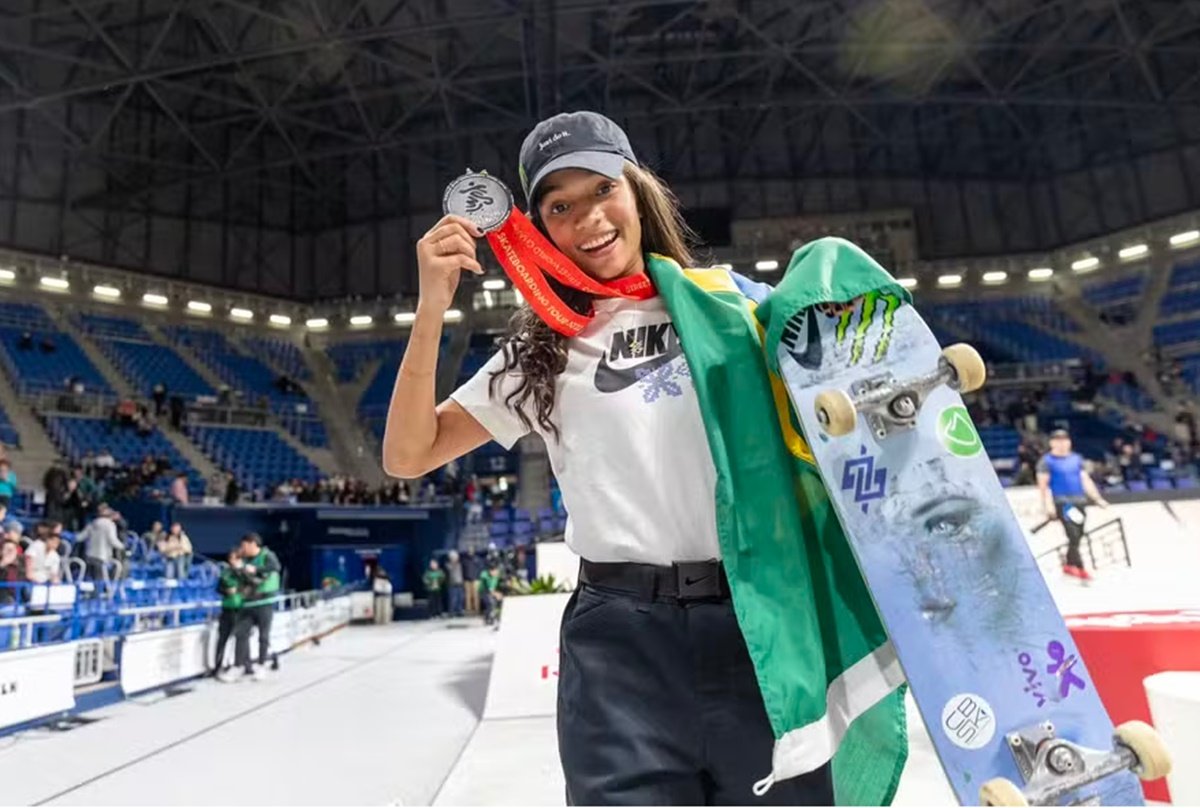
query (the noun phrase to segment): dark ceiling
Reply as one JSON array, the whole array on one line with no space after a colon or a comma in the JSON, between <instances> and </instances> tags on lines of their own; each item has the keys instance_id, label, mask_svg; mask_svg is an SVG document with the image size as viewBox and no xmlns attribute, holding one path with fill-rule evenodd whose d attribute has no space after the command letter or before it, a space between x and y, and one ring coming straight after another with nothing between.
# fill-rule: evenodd
<instances>
[{"instance_id":1,"label":"dark ceiling","mask_svg":"<svg viewBox=\"0 0 1200 808\"><path fill-rule=\"evenodd\" d=\"M0 241L53 253L65 251L250 288L309 296L334 293L297 277L251 281L237 269L206 270L184 244L180 270L159 267L147 220L158 218L222 224L296 236L380 221L408 220L401 241L437 212L442 185L469 164L512 177L519 140L539 117L566 109L599 108L626 126L637 149L696 207L727 208L731 216L805 213L815 206L804 199L745 201L754 183L881 182L1032 185L1124 164L1139 187L1117 214L1092 216L1101 226L1122 226L1198 206L1200 123L1200 2L1185 0L815 0L680 2L527 0L5 0L0 8L0 188ZM1141 160L1166 156L1178 162L1179 193L1156 205L1154 173L1135 168ZM881 203L866 192L834 195L818 208L878 207ZM1076 234L1067 223L1013 247L1045 247ZM974 250L925 235L926 251L934 255ZM377 268L357 291L389 292ZM131 229L143 234L144 247L126 243ZM192 239L190 227L168 238Z\"/></svg>"}]
</instances>

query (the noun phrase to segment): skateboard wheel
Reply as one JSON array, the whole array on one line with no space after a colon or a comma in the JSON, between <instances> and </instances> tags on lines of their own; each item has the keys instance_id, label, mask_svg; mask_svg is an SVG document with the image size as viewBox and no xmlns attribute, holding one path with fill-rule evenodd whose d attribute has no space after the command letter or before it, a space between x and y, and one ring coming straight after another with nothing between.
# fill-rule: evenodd
<instances>
[{"instance_id":1,"label":"skateboard wheel","mask_svg":"<svg viewBox=\"0 0 1200 808\"><path fill-rule=\"evenodd\" d=\"M1117 741L1130 749L1138 759L1139 766L1135 771L1140 779L1144 781L1157 780L1169 774L1172 768L1172 759L1160 735L1153 727L1142 721L1127 721L1116 727L1115 733Z\"/></svg>"},{"instance_id":2,"label":"skateboard wheel","mask_svg":"<svg viewBox=\"0 0 1200 808\"><path fill-rule=\"evenodd\" d=\"M855 405L849 396L843 390L824 390L818 394L815 400L815 409L818 420L825 432L831 436L837 437L848 434L855 428L857 421L857 413Z\"/></svg>"},{"instance_id":3,"label":"skateboard wheel","mask_svg":"<svg viewBox=\"0 0 1200 808\"><path fill-rule=\"evenodd\" d=\"M971 346L965 343L959 343L947 347L943 350L942 355L955 372L958 380L958 393L968 393L980 389L986 381L986 367L978 352Z\"/></svg>"},{"instance_id":4,"label":"skateboard wheel","mask_svg":"<svg viewBox=\"0 0 1200 808\"><path fill-rule=\"evenodd\" d=\"M980 804L984 806L1029 806L1027 799L1015 783L1005 778L995 778L985 782L979 790Z\"/></svg>"}]
</instances>

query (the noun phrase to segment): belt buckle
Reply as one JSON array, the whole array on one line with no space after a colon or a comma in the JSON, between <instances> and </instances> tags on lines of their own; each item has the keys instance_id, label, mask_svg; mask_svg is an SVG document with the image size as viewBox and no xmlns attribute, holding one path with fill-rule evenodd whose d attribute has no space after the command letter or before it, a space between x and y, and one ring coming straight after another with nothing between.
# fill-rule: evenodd
<instances>
[{"instance_id":1,"label":"belt buckle","mask_svg":"<svg viewBox=\"0 0 1200 808\"><path fill-rule=\"evenodd\" d=\"M717 598L721 596L719 565L711 560L700 562L678 562L673 565L675 569L678 599L685 600L712 598Z\"/></svg>"}]
</instances>

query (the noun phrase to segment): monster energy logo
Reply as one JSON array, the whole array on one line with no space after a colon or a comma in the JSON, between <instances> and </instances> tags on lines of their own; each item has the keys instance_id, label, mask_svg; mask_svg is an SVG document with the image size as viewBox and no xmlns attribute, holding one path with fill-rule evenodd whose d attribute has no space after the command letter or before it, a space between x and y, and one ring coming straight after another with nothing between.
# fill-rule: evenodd
<instances>
[{"instance_id":1,"label":"monster energy logo","mask_svg":"<svg viewBox=\"0 0 1200 808\"><path fill-rule=\"evenodd\" d=\"M865 294L860 306L842 313L835 331L836 339L839 345L843 344L850 333L856 310L859 314L858 322L854 329L849 360L851 365L857 365L862 358L865 351L867 336L878 314L882 321L882 330L872 358L872 363L878 363L886 356L894 328L895 313L899 308L901 301L897 295L873 291Z\"/></svg>"}]
</instances>

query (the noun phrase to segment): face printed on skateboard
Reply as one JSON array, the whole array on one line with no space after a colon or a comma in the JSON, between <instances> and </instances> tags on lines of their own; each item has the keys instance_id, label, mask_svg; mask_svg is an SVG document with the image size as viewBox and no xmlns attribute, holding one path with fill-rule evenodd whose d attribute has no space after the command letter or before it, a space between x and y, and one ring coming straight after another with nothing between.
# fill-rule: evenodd
<instances>
[{"instance_id":1,"label":"face printed on skateboard","mask_svg":"<svg viewBox=\"0 0 1200 808\"><path fill-rule=\"evenodd\" d=\"M947 631L968 633L973 626L981 631L1020 634L1020 609L1014 607L1011 576L1006 575L1011 553L1005 540L1003 510L982 500L969 480L950 479L943 459L936 459L905 469L895 476L894 489L882 506L888 545L897 555L896 561L913 583L917 608L926 621Z\"/></svg>"}]
</instances>

